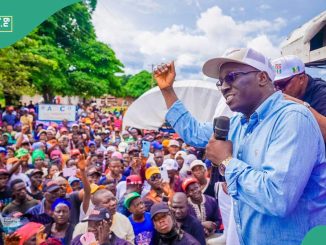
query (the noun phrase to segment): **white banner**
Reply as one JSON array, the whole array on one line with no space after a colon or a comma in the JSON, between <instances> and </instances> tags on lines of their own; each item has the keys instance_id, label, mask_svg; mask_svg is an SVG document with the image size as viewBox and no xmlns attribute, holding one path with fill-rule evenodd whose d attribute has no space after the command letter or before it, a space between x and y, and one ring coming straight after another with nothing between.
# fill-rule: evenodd
<instances>
[{"instance_id":1,"label":"white banner","mask_svg":"<svg viewBox=\"0 0 326 245\"><path fill-rule=\"evenodd\" d=\"M43 121L61 121L65 119L69 121L76 121L76 106L74 105L65 105L45 104L40 104L39 107L38 116L38 120Z\"/></svg>"}]
</instances>

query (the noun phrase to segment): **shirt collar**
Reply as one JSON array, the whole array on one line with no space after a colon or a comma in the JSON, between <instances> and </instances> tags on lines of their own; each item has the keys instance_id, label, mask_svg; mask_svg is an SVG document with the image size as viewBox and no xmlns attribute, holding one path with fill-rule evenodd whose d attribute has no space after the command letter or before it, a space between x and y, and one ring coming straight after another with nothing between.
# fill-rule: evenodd
<instances>
[{"instance_id":1,"label":"shirt collar","mask_svg":"<svg viewBox=\"0 0 326 245\"><path fill-rule=\"evenodd\" d=\"M250 117L249 121L254 121L258 120L259 121L263 121L266 117L273 109L277 101L278 101L283 98L283 95L281 91L276 91L278 92L275 92L264 101L256 110ZM246 117L243 114L241 117L241 123L242 125L246 123L247 121Z\"/></svg>"}]
</instances>

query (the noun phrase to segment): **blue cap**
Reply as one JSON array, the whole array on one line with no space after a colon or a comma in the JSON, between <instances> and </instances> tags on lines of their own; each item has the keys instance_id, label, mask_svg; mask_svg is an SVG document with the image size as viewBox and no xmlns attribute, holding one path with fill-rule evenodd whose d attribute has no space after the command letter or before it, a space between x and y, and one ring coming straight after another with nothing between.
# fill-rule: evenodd
<instances>
[{"instance_id":1,"label":"blue cap","mask_svg":"<svg viewBox=\"0 0 326 245\"><path fill-rule=\"evenodd\" d=\"M72 185L72 183L77 181L80 182L80 179L76 177L72 176L71 175L68 179L69 185Z\"/></svg>"},{"instance_id":2,"label":"blue cap","mask_svg":"<svg viewBox=\"0 0 326 245\"><path fill-rule=\"evenodd\" d=\"M154 141L151 143L151 145L154 149L155 150L162 150L163 147L162 144L158 143L160 142Z\"/></svg>"},{"instance_id":3,"label":"blue cap","mask_svg":"<svg viewBox=\"0 0 326 245\"><path fill-rule=\"evenodd\" d=\"M7 153L7 152L6 148L2 147L0 147L0 153Z\"/></svg>"},{"instance_id":4,"label":"blue cap","mask_svg":"<svg viewBox=\"0 0 326 245\"><path fill-rule=\"evenodd\" d=\"M93 141L91 141L88 143L88 147L90 147L91 145L95 145L97 144Z\"/></svg>"}]
</instances>

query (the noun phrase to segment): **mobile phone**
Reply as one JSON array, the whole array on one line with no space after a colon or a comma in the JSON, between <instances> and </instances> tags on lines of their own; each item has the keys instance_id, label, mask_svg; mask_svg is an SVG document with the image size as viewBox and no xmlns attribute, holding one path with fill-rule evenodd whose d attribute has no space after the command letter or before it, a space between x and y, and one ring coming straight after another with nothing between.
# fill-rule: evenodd
<instances>
[{"instance_id":1,"label":"mobile phone","mask_svg":"<svg viewBox=\"0 0 326 245\"><path fill-rule=\"evenodd\" d=\"M166 181L168 184L170 180L169 179L168 173L166 167L162 166L160 168L161 177L165 183Z\"/></svg>"},{"instance_id":2,"label":"mobile phone","mask_svg":"<svg viewBox=\"0 0 326 245\"><path fill-rule=\"evenodd\" d=\"M150 146L150 142L146 141L142 141L142 152L144 157L148 157L149 156Z\"/></svg>"}]
</instances>

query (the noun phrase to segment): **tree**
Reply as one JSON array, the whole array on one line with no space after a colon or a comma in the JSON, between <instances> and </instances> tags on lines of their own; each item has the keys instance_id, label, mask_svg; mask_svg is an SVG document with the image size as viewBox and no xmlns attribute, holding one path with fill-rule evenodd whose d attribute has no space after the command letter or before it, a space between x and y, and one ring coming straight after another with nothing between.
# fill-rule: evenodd
<instances>
[{"instance_id":1,"label":"tree","mask_svg":"<svg viewBox=\"0 0 326 245\"><path fill-rule=\"evenodd\" d=\"M96 5L97 0L89 0L82 3L77 3L67 7L51 16L39 26L29 35L15 44L5 49L0 50L0 93L5 97L8 104L17 99L27 91L32 92L37 92L43 95L45 102L51 102L55 95L76 95L85 97L98 96L109 93L113 95L122 93L120 82L121 80L114 74L122 72L123 64L116 58L113 50L107 45L97 41L94 29L91 20L91 14Z\"/></svg>"},{"instance_id":2,"label":"tree","mask_svg":"<svg viewBox=\"0 0 326 245\"><path fill-rule=\"evenodd\" d=\"M98 96L108 93L115 95L121 91L119 80L114 74L122 71L123 64L115 57L113 50L103 43L96 41L96 37L90 14L93 8L86 4L82 3L77 3L62 10L52 16L40 26L36 32L36 39L40 40L42 47L35 52L47 58L55 61L57 65L50 70L49 67L41 67L33 77L33 82L39 92L42 93L46 101L50 101L55 94L66 95L78 95L83 97ZM46 73L46 77L40 75ZM47 52L42 52L47 48Z\"/></svg>"},{"instance_id":3,"label":"tree","mask_svg":"<svg viewBox=\"0 0 326 245\"><path fill-rule=\"evenodd\" d=\"M124 88L126 96L130 96L136 98L140 96L144 93L151 88L156 85L156 82L152 79L152 74L147 71L144 70L140 72L129 78Z\"/></svg>"},{"instance_id":4,"label":"tree","mask_svg":"<svg viewBox=\"0 0 326 245\"><path fill-rule=\"evenodd\" d=\"M30 50L37 46L37 42L34 40L26 37L13 45L3 49L0 49L0 92L6 100L7 104L16 104L22 94L30 94L34 91L33 87L30 87L30 81L32 74L33 70L35 70L34 64L39 63L50 63L39 55L35 55L30 52Z\"/></svg>"}]
</instances>

